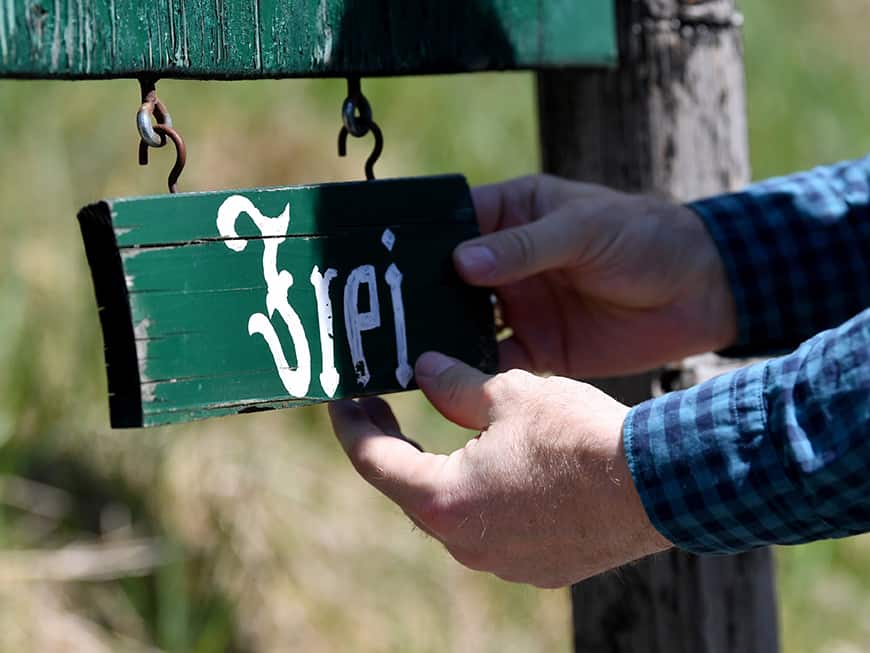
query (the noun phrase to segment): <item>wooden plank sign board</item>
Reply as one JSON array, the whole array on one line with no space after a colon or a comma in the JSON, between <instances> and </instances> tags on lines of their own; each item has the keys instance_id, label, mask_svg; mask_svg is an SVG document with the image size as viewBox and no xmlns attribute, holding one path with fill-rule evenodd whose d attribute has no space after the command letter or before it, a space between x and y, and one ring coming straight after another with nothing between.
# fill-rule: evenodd
<instances>
[{"instance_id":1,"label":"wooden plank sign board","mask_svg":"<svg viewBox=\"0 0 870 653\"><path fill-rule=\"evenodd\" d=\"M105 346L111 420L113 427L149 426L415 388L412 363L425 350L439 350L490 372L497 367L492 308L489 292L464 285L453 270L451 254L457 244L479 233L468 187L461 175L226 192L195 193L106 201L86 207L78 215L95 288Z\"/></svg>"},{"instance_id":2,"label":"wooden plank sign board","mask_svg":"<svg viewBox=\"0 0 870 653\"><path fill-rule=\"evenodd\" d=\"M616 63L615 0L438 0L434 2L414 2L406 0L151 0L9 0L0 3L0 77L94 78L151 76L214 79L394 75L585 65L606 66Z\"/></svg>"}]
</instances>

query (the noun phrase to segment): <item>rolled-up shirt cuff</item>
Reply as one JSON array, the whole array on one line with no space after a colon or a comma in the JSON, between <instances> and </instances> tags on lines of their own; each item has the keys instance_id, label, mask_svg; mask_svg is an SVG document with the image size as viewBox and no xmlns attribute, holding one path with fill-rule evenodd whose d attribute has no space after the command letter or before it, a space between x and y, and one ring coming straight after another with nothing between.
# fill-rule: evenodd
<instances>
[{"instance_id":1,"label":"rolled-up shirt cuff","mask_svg":"<svg viewBox=\"0 0 870 653\"><path fill-rule=\"evenodd\" d=\"M773 543L803 542L818 529L818 517L786 472L780 452L767 432L767 419L764 395L768 364L762 363L724 374L696 387L650 400L635 407L628 414L623 427L624 447L630 472L647 514L654 527L677 547L698 554L725 554L741 552Z\"/></svg>"}]
</instances>

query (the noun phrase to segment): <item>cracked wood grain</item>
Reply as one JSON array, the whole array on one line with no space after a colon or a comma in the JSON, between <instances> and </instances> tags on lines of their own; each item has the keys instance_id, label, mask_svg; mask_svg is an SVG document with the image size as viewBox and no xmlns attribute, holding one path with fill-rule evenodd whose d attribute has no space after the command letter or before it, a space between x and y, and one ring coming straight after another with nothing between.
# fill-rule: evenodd
<instances>
[{"instance_id":1,"label":"cracked wood grain","mask_svg":"<svg viewBox=\"0 0 870 653\"><path fill-rule=\"evenodd\" d=\"M0 0L0 77L56 78L161 77L220 79L345 76L349 74L389 75L574 65L609 65L616 57L613 0L588 0L572 3L556 0L443 0L437 3L409 3L398 0L319 0L315 2L272 0L157 0L145 3L132 0Z\"/></svg>"}]
</instances>

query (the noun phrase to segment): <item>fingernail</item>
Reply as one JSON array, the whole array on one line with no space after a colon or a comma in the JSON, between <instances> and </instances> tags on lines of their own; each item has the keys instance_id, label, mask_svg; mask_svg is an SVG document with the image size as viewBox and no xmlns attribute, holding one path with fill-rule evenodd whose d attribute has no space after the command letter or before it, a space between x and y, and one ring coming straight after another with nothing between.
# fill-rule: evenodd
<instances>
[{"instance_id":1,"label":"fingernail","mask_svg":"<svg viewBox=\"0 0 870 653\"><path fill-rule=\"evenodd\" d=\"M421 355L418 359L415 367L415 371L417 376L435 377L439 376L445 371L455 365L457 361L452 358L436 352L428 352Z\"/></svg>"},{"instance_id":2,"label":"fingernail","mask_svg":"<svg viewBox=\"0 0 870 653\"><path fill-rule=\"evenodd\" d=\"M495 270L496 263L496 259L492 250L488 247L480 245L470 245L458 248L456 256L458 265L466 272L475 275L486 276Z\"/></svg>"}]
</instances>

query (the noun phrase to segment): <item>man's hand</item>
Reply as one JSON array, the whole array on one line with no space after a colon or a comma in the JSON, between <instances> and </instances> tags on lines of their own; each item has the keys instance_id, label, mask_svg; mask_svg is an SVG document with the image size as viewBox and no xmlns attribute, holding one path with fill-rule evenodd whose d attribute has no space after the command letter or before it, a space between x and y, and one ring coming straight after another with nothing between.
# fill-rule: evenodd
<instances>
[{"instance_id":1,"label":"man's hand","mask_svg":"<svg viewBox=\"0 0 870 653\"><path fill-rule=\"evenodd\" d=\"M650 524L634 487L622 449L622 424L628 409L590 385L557 377L543 379L517 370L491 377L444 355L428 353L417 361L416 379L429 400L448 419L482 434L448 456L423 453L404 437L388 405L378 398L337 402L329 405L333 426L356 469L365 479L398 504L420 528L440 540L457 560L470 568L491 572L505 579L547 587L564 586L671 546Z\"/></svg>"},{"instance_id":2,"label":"man's hand","mask_svg":"<svg viewBox=\"0 0 870 653\"><path fill-rule=\"evenodd\" d=\"M519 368L588 378L641 371L689 355L725 347L736 339L735 306L717 249L700 219L690 209L654 198L624 194L601 187L542 175L474 189L474 200L483 236L458 246L454 257L459 274L470 284L496 288L505 323L514 335L501 344L502 369Z\"/></svg>"}]
</instances>

